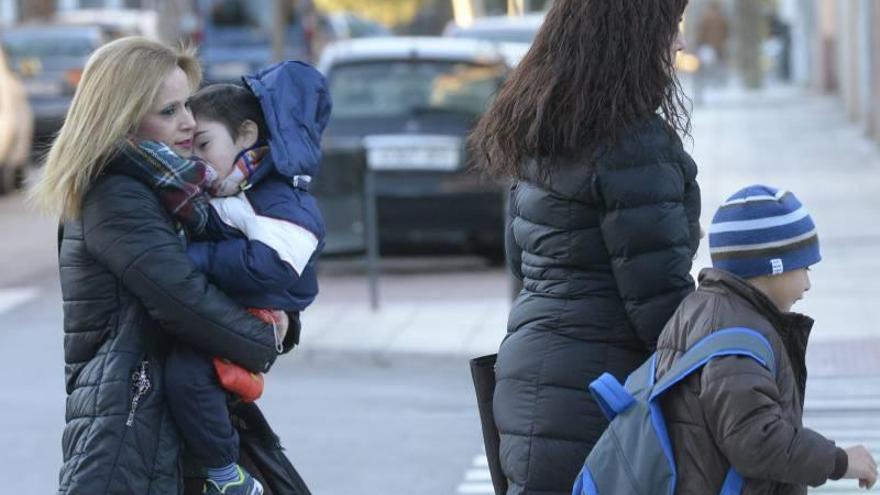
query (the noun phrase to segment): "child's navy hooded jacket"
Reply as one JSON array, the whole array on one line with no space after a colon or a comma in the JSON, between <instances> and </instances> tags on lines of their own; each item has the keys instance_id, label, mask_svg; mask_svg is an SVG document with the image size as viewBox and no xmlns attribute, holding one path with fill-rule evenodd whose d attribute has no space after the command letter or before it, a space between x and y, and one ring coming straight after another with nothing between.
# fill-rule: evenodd
<instances>
[{"instance_id":1,"label":"child's navy hooded jacket","mask_svg":"<svg viewBox=\"0 0 880 495\"><path fill-rule=\"evenodd\" d=\"M187 251L197 267L230 296L246 306L293 311L301 311L313 301L318 291L314 263L323 246L325 227L316 200L307 189L312 178L317 174L321 158L320 138L330 116L332 105L324 77L306 63L288 61L267 68L253 75L243 77L244 83L260 100L269 133L269 152L251 176L243 197L212 199L218 214L213 214L207 228L209 237L216 240L190 243ZM246 233L229 226L229 216L238 216L248 228Z\"/></svg>"}]
</instances>

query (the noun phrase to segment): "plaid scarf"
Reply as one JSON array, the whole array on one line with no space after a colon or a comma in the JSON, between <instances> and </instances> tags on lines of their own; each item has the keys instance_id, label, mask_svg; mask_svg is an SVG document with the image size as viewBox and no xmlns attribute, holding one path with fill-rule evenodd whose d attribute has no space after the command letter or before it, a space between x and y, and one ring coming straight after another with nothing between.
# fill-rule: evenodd
<instances>
[{"instance_id":1,"label":"plaid scarf","mask_svg":"<svg viewBox=\"0 0 880 495\"><path fill-rule=\"evenodd\" d=\"M143 182L156 192L163 206L175 220L183 226L192 237L204 234L211 208L205 189L216 180L216 172L205 162L197 158L187 159L181 157L164 144L154 141L144 141L130 138L123 141L119 147L119 153L130 163L113 167L114 172L131 176Z\"/></svg>"}]
</instances>

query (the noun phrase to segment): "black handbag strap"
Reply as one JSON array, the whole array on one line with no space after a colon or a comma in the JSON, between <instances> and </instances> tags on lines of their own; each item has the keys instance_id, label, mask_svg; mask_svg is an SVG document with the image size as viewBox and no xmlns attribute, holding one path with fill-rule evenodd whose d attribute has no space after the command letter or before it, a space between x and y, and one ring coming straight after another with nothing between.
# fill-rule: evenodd
<instances>
[{"instance_id":1,"label":"black handbag strap","mask_svg":"<svg viewBox=\"0 0 880 495\"><path fill-rule=\"evenodd\" d=\"M492 405L495 386L495 366L497 359L497 353L473 359L469 361L476 394L478 408L481 424L485 449L493 486L496 495L505 495L507 491L508 481L501 467L500 458L500 437L495 423Z\"/></svg>"}]
</instances>

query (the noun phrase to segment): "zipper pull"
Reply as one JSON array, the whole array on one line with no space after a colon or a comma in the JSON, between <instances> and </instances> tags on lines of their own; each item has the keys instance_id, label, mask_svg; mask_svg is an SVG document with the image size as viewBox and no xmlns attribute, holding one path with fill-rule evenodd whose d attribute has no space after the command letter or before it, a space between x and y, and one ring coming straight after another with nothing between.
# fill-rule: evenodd
<instances>
[{"instance_id":1,"label":"zipper pull","mask_svg":"<svg viewBox=\"0 0 880 495\"><path fill-rule=\"evenodd\" d=\"M139 368L134 370L132 374L132 387L134 392L128 417L125 424L127 427L131 427L133 424L135 413L139 405L140 400L147 392L151 387L148 373L149 365L149 361L143 359Z\"/></svg>"},{"instance_id":2,"label":"zipper pull","mask_svg":"<svg viewBox=\"0 0 880 495\"><path fill-rule=\"evenodd\" d=\"M278 327L274 318L274 316L271 320L275 342L275 349L278 354L282 354L284 350L283 344Z\"/></svg>"}]
</instances>

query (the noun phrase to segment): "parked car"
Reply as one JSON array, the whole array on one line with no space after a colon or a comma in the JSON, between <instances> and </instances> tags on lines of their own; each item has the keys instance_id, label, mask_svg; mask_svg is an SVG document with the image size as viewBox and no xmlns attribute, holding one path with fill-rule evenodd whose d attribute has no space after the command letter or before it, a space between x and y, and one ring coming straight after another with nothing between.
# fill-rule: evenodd
<instances>
[{"instance_id":1,"label":"parked car","mask_svg":"<svg viewBox=\"0 0 880 495\"><path fill-rule=\"evenodd\" d=\"M459 38L465 38L478 39L496 42L513 43L526 43L530 45L544 21L544 13L535 13L522 16L489 16L475 18L471 24L466 26L460 25L451 20L444 31L444 36Z\"/></svg>"},{"instance_id":2,"label":"parked car","mask_svg":"<svg viewBox=\"0 0 880 495\"><path fill-rule=\"evenodd\" d=\"M4 52L0 48L0 194L8 193L23 183L25 169L29 162L32 139L33 116L24 86L9 68Z\"/></svg>"},{"instance_id":3,"label":"parked car","mask_svg":"<svg viewBox=\"0 0 880 495\"><path fill-rule=\"evenodd\" d=\"M349 39L389 36L393 34L386 27L376 22L364 18L350 12L338 12L320 16L320 24L330 41L339 41Z\"/></svg>"},{"instance_id":4,"label":"parked car","mask_svg":"<svg viewBox=\"0 0 880 495\"><path fill-rule=\"evenodd\" d=\"M243 74L255 71L272 63L272 32L274 28L273 0L197 0L198 30L192 35L199 43L207 82L237 82ZM347 39L391 35L390 31L382 25L349 12L326 14L315 12L310 24L303 12L294 9L288 12L284 33L284 57L291 59L311 60L317 58L328 44Z\"/></svg>"},{"instance_id":5,"label":"parked car","mask_svg":"<svg viewBox=\"0 0 880 495\"><path fill-rule=\"evenodd\" d=\"M132 9L115 9L87 8L85 9L63 10L53 15L53 22L62 25L99 26L110 40L126 36L141 36L156 40L160 39L158 13L152 10Z\"/></svg>"},{"instance_id":6,"label":"parked car","mask_svg":"<svg viewBox=\"0 0 880 495\"><path fill-rule=\"evenodd\" d=\"M506 60L494 44L483 41L427 38L377 38L345 41L329 46L318 65L327 78L335 109L323 140L324 162L314 185L328 224L327 252L356 251L363 247L363 174L367 167L374 171L379 222L379 238L384 253L422 248L435 252L444 249L473 251L496 261L503 260L503 196L501 186L465 169L467 161L464 140L510 70Z\"/></svg>"},{"instance_id":7,"label":"parked car","mask_svg":"<svg viewBox=\"0 0 880 495\"><path fill-rule=\"evenodd\" d=\"M272 59L273 0L197 0L198 28L191 36L199 43L200 57L203 63L206 83L225 82L239 82L242 75L253 72L270 64ZM310 39L299 17L291 13L284 32L285 46L284 58L308 60L310 55Z\"/></svg>"},{"instance_id":8,"label":"parked car","mask_svg":"<svg viewBox=\"0 0 880 495\"><path fill-rule=\"evenodd\" d=\"M105 32L98 26L66 26L54 24L33 24L3 30L0 40L9 58L9 65L23 82L35 117L34 140L41 145L50 139L61 126L89 55L107 40Z\"/></svg>"},{"instance_id":9,"label":"parked car","mask_svg":"<svg viewBox=\"0 0 880 495\"><path fill-rule=\"evenodd\" d=\"M344 11L327 14L318 14L317 19L317 28L312 41L313 47L313 53L318 59L328 45L345 40L353 39L392 36L393 34L388 28L374 21L366 19L354 13Z\"/></svg>"}]
</instances>

